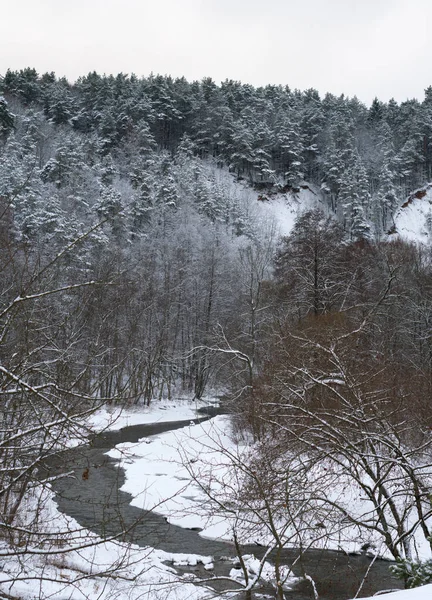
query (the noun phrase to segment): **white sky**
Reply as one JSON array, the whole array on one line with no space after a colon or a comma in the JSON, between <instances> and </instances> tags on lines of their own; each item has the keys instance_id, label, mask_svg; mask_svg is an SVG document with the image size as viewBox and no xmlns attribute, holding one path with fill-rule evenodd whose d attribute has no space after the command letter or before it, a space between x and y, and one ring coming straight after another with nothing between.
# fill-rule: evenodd
<instances>
[{"instance_id":1,"label":"white sky","mask_svg":"<svg viewBox=\"0 0 432 600\"><path fill-rule=\"evenodd\" d=\"M41 72L52 71L71 80L94 70L103 73L134 73L139 76L155 72L194 80L209 76L219 83L228 78L259 86L272 83L303 89L314 87L322 94L329 92L357 97L369 104L375 95L385 101L393 97L399 101L414 97L423 99L424 89L432 84L432 41L429 37L432 23L432 0L73 0L0 0L0 73L30 66Z\"/></svg>"}]
</instances>

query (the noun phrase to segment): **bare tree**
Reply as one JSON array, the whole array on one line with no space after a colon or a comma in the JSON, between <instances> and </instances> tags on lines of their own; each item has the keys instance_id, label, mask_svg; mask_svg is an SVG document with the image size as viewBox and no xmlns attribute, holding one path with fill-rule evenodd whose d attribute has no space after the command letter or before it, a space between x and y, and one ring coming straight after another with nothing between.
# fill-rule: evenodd
<instances>
[{"instance_id":1,"label":"bare tree","mask_svg":"<svg viewBox=\"0 0 432 600\"><path fill-rule=\"evenodd\" d=\"M277 342L278 351L258 389L262 402L260 415L272 437L264 450L264 455L273 446L289 458L300 452L304 463L311 465L306 485L316 489L317 477L322 480L314 501L331 511L332 517L324 522L329 534L332 528L349 529L353 527L367 536L368 531L373 544L382 541L394 558L412 557L416 552L416 538L429 542L431 534L428 521L432 514L429 493L432 475L430 452L432 441L428 424L424 418L424 395L429 381L404 364L403 372L394 357L377 353L370 345L371 317L356 325L346 316L338 314L313 319L287 332ZM355 502L343 493L335 493L345 485L350 487L358 498ZM322 469L328 474L322 479Z\"/></svg>"},{"instance_id":2,"label":"bare tree","mask_svg":"<svg viewBox=\"0 0 432 600\"><path fill-rule=\"evenodd\" d=\"M207 424L200 440L200 452L197 456L185 441L178 449L182 467L187 470L195 486L201 490L201 505L196 498L194 513L202 514L202 518L224 524L228 534L234 545L238 560L238 570L234 577L222 578L235 584L233 591L241 585L250 599L252 590L264 586L273 588L276 598L283 600L285 590L290 588L297 579L293 574L292 567L299 563L305 550L315 544L324 543L327 533L318 521L326 519L326 508L317 506L311 489L304 486L309 467L299 455L293 456L290 462L278 456L277 452L261 454L259 445L234 441L227 443L228 420L211 427ZM298 548L298 557L288 566L284 550L288 548ZM313 580L305 570L301 575L313 584ZM250 557L251 544L255 544L255 555ZM214 583L221 578L217 577L209 580ZM317 482L316 493L321 482Z\"/></svg>"},{"instance_id":3,"label":"bare tree","mask_svg":"<svg viewBox=\"0 0 432 600\"><path fill-rule=\"evenodd\" d=\"M61 557L87 555L101 543L122 538L124 530L102 540L66 519L53 522L50 506L51 486L55 478L74 475L61 469L51 470L51 464L61 462L61 453L72 445L86 444L90 431L86 423L89 417L100 405L119 398L101 396L99 381L92 376L94 365L86 364L86 359L93 358L86 320L88 292L101 287L107 289L116 282L109 279L99 280L86 277L70 267L70 254L89 242L92 229L58 251L40 253L9 236L2 236L1 253L2 279L0 294L0 539L0 557L11 565L10 575L2 577L2 586L17 585L25 581L49 581L64 585L59 574L50 568L61 565ZM129 547L118 545L113 563L94 564L84 572L78 572L70 584L74 586L87 577L102 576L108 581L115 576L128 578L128 559L132 560ZM35 566L37 561L47 561L38 571Z\"/></svg>"}]
</instances>

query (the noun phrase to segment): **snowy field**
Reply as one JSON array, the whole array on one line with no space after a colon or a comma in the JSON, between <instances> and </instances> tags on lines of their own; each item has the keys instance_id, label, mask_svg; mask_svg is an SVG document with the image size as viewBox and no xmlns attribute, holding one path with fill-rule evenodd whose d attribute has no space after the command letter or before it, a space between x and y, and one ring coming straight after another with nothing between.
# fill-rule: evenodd
<instances>
[{"instance_id":1,"label":"snowy field","mask_svg":"<svg viewBox=\"0 0 432 600\"><path fill-rule=\"evenodd\" d=\"M230 460L219 451L217 446L236 452L236 448L227 432L229 417L220 416L200 424L191 424L180 430L148 438L134 444L128 443L118 445L108 455L117 459L126 472L126 481L122 489L133 496L133 505L145 510L157 507L157 512L166 516L170 523L187 528L199 528L203 530L201 534L207 537L232 540L231 525L227 519L211 515L211 509L208 505L206 496L192 477L206 481L211 476L216 485L215 494L221 493L219 482L229 477Z\"/></svg>"},{"instance_id":2,"label":"snowy field","mask_svg":"<svg viewBox=\"0 0 432 600\"><path fill-rule=\"evenodd\" d=\"M225 498L227 491L235 489L236 481L230 473L230 457L240 458L246 447L233 441L226 416L219 416L200 424L195 423L197 405L187 402L155 403L150 409L126 410L118 414L103 409L93 418L93 427L98 430L105 426L118 429L127 425L188 419L190 423L183 429L144 439L135 444L120 444L108 454L120 462L126 473L124 489L133 495L133 505L148 509L157 506L157 512L164 514L170 522L186 527L198 527L202 529L201 535L214 538L231 539L233 523L210 505L203 491L194 479L212 482L213 492ZM28 549L20 557L2 558L1 587L9 596L31 600L54 599L83 600L96 598L100 600L116 599L121 600L198 600L211 597L214 593L204 586L197 587L191 583L190 576L179 577L174 569L175 565L194 565L201 563L211 572L213 558L187 554L170 554L150 548L142 548L113 541L103 543L93 534L80 528L75 521L58 512L51 498L47 497L44 509L52 531L79 530L79 535L74 537L75 551L63 552L71 546L69 541L55 553L47 554L42 546ZM421 588L387 595L390 600L424 600L432 598L432 585ZM260 563L250 556L247 562L251 575L257 572ZM347 536L346 549L359 549L360 540L348 542ZM271 580L272 574L270 567L266 565L263 574ZM3 542L0 551L3 555L7 553L7 547ZM238 578L238 571L232 570L233 579Z\"/></svg>"}]
</instances>

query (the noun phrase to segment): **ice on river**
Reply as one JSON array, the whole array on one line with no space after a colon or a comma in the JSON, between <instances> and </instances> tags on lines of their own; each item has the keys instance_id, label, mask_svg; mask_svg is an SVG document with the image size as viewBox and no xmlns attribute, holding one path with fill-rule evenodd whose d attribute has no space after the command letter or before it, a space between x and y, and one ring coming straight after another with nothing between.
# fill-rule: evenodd
<instances>
[{"instance_id":1,"label":"ice on river","mask_svg":"<svg viewBox=\"0 0 432 600\"><path fill-rule=\"evenodd\" d=\"M170 523L186 528L197 528L202 529L201 535L213 538L231 539L231 523L224 517L213 515L201 485L210 478L212 482L212 492L217 496L225 495L226 490L222 490L222 480L228 487L230 475L230 453L242 451L234 443L229 434L229 417L219 416L208 421L197 424L193 421L183 429L143 439L136 443L125 443L119 445L108 453L112 458L117 459L125 470L126 480L121 490L130 493L133 497L132 504L142 509L153 510L165 516Z\"/></svg>"},{"instance_id":2,"label":"ice on river","mask_svg":"<svg viewBox=\"0 0 432 600\"><path fill-rule=\"evenodd\" d=\"M76 522L58 511L54 502L48 496L46 504L46 521L52 531L69 529L80 531L81 547L63 554L61 547L56 554L45 554L42 546L34 548L34 553L8 557L8 547L5 541L0 543L1 570L0 577L0 590L12 596L29 600L67 597L71 600L86 600L90 598L130 600L201 600L208 596L208 588L194 586L190 580L179 578L174 566L203 564L204 569L212 569L212 557L203 557L192 554L169 554L153 548L142 548L113 541L104 542L91 533L81 529ZM192 474L199 480L204 468L206 478L213 476L213 481L223 494L236 483L230 478L228 453L240 453L245 449L235 444L230 435L227 417L221 416L198 425L192 422L196 415L196 406L190 403L182 406L156 405L150 410L123 412L112 426L116 428L134 424L191 419L190 424L183 429L142 440L136 444L122 444L109 453L120 461L126 471L125 489L134 495L133 503L140 507L153 508L166 515L168 519L185 527L201 527L204 535L211 537L231 537L229 523L206 513L205 495L198 482L193 480ZM389 600L429 600L432 596L432 585L421 588L386 595ZM93 423L98 430L112 420L112 413L102 410ZM251 575L256 569L256 559L248 556L247 565ZM112 568L114 577L100 576L111 572ZM233 580L240 575L233 569ZM266 567L265 575L271 578L271 573ZM226 457L219 451L222 446Z\"/></svg>"}]
</instances>

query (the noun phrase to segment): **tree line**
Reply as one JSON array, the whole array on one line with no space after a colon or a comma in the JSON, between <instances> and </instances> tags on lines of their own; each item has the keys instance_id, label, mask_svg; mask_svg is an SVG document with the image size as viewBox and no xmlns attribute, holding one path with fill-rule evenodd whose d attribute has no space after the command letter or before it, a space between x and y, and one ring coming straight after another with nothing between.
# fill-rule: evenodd
<instances>
[{"instance_id":1,"label":"tree line","mask_svg":"<svg viewBox=\"0 0 432 600\"><path fill-rule=\"evenodd\" d=\"M48 122L91 137L94 151L100 156L126 160L131 156L136 170L144 171L143 156L153 148L166 151L172 155L186 137L190 139L193 153L202 158L210 157L227 167L240 178L262 187L296 188L304 179L320 186L332 210L336 212L353 238L365 236L372 225L372 234L390 230L397 202L431 177L432 153L432 87L426 89L424 101L408 100L399 104L394 100L384 103L375 98L368 108L356 98L326 94L322 99L316 90L292 90L287 86L268 86L257 88L230 79L218 85L210 78L194 82L157 75L141 78L132 75L102 76L94 72L80 78L73 84L50 73L40 75L32 68L19 71L7 71L1 79L1 92L9 102L18 101L32 111L40 112ZM11 113L3 103L0 113L3 139L14 127ZM55 181L67 154L46 166L44 177ZM39 167L45 166L52 153L44 154L40 135L38 154ZM132 169L122 170L122 177L133 180Z\"/></svg>"}]
</instances>

